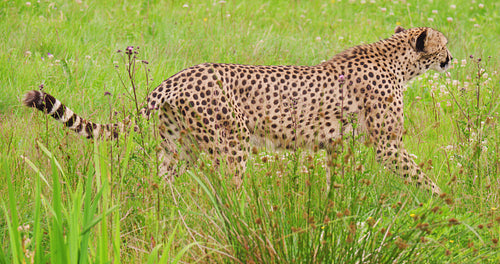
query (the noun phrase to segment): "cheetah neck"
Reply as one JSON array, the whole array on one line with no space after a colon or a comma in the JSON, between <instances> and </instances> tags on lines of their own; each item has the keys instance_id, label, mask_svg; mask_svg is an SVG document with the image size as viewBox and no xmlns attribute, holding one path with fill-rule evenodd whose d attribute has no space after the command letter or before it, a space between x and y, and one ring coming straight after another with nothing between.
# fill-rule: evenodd
<instances>
[{"instance_id":1,"label":"cheetah neck","mask_svg":"<svg viewBox=\"0 0 500 264\"><path fill-rule=\"evenodd\" d=\"M367 63L370 68L375 68L388 74L394 77L395 80L402 85L404 85L413 78L425 72L427 70L416 66L418 54L412 50L405 38L400 36L394 36L374 43L361 45L350 48L336 55L331 59L319 65L339 69L343 66L345 70L340 73L345 76L352 66L356 67Z\"/></svg>"}]
</instances>

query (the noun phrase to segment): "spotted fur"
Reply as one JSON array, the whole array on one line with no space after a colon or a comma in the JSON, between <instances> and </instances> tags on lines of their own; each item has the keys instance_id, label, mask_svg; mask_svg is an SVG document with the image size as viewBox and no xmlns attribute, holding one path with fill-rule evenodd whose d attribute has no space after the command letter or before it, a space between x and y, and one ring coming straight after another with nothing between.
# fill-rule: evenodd
<instances>
[{"instance_id":1,"label":"spotted fur","mask_svg":"<svg viewBox=\"0 0 500 264\"><path fill-rule=\"evenodd\" d=\"M223 157L228 165L228 172L234 176L233 180L239 185L246 166L251 144L255 142L266 142L282 148L307 147L317 146L331 151L333 142L353 129L353 123L348 121L349 117L355 117L357 128L368 136L375 145L377 160L393 172L438 195L441 191L438 186L424 174L407 152L402 143L404 115L403 110L403 87L408 81L430 69L442 72L449 66L452 57L446 46L447 40L443 34L431 28L414 28L405 30L399 26L390 38L370 44L353 47L336 55L330 60L315 66L262 66L210 63L201 64L185 69L165 80L149 94L147 110L159 110L160 125L159 130L162 137L162 173L172 173L177 165L179 155L195 160L196 156L192 146L213 156L216 165ZM25 104L45 112L83 136L94 137L101 135L111 137L124 130L122 125L99 125L78 117L53 97L42 92L32 91L26 95Z\"/></svg>"}]
</instances>

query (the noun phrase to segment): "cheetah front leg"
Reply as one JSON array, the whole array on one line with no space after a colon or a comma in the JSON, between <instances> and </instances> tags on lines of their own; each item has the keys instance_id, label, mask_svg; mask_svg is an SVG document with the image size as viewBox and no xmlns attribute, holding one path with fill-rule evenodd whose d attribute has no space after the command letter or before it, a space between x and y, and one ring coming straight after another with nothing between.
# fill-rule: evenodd
<instances>
[{"instance_id":1,"label":"cheetah front leg","mask_svg":"<svg viewBox=\"0 0 500 264\"><path fill-rule=\"evenodd\" d=\"M377 160L387 168L397 174L402 176L406 180L415 184L420 187L428 190L437 195L441 194L440 188L430 179L425 175L415 162L409 155L403 144L402 138L403 130L403 122L404 116L402 111L392 111L398 107L402 110L402 103L393 102L393 104L388 104L380 106L371 106L367 107L366 124L369 133L375 144Z\"/></svg>"}]
</instances>

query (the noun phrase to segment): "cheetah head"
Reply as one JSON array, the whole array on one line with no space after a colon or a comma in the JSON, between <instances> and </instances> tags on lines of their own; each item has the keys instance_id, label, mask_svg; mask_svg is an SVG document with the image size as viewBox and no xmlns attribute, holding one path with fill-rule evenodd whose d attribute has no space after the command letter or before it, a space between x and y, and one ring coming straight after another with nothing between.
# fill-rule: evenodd
<instances>
[{"instance_id":1,"label":"cheetah head","mask_svg":"<svg viewBox=\"0 0 500 264\"><path fill-rule=\"evenodd\" d=\"M396 34L405 31L410 37L408 41L410 46L416 54L416 65L424 70L432 69L442 73L450 67L451 60L453 59L450 52L446 46L448 42L446 37L440 32L431 28L414 28L406 30L398 26L395 30Z\"/></svg>"}]
</instances>

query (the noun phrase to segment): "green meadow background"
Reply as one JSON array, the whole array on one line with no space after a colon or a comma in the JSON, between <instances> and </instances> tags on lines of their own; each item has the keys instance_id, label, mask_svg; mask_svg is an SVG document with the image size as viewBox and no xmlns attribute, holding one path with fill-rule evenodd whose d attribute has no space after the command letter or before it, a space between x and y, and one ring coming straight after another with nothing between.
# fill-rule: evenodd
<instances>
[{"instance_id":1,"label":"green meadow background","mask_svg":"<svg viewBox=\"0 0 500 264\"><path fill-rule=\"evenodd\" d=\"M0 219L0 263L500 263L500 213L500 76L500 3L496 1L462 0L448 1L427 0L417 1L281 1L275 0L229 1L33 1L0 1L0 4ZM170 183L157 176L158 152L157 119L146 121L136 117L135 107L160 82L186 67L205 62L276 65L281 64L314 65L349 47L390 37L397 25L405 27L429 26L447 35L454 60L448 74L427 73L410 82L405 93L405 146L423 169L446 193L440 197L434 197L393 175L376 162L373 149L361 138L348 136L331 156L316 150L277 151L261 148L254 148L242 188L235 191L224 172L224 165L216 171L202 154L197 165ZM74 135L53 120L20 104L24 93L41 87L58 98L84 117L104 123L129 117L142 128L142 133L131 132L112 142L92 141ZM137 53L132 59L121 51L131 45ZM328 168L333 176L327 187L326 174Z\"/></svg>"}]
</instances>

